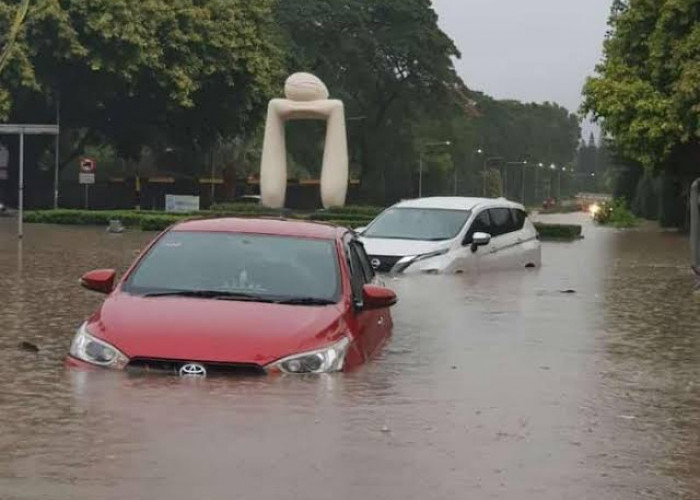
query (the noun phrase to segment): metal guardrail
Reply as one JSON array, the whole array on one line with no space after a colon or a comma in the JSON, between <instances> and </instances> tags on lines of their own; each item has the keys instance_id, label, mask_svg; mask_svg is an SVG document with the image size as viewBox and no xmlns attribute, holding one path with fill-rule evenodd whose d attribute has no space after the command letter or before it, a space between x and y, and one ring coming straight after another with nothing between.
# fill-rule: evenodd
<instances>
[{"instance_id":1,"label":"metal guardrail","mask_svg":"<svg viewBox=\"0 0 700 500\"><path fill-rule=\"evenodd\" d=\"M692 184L690 201L691 221L691 233L690 237L691 243L691 248L692 266L697 275L700 276L700 177Z\"/></svg>"}]
</instances>

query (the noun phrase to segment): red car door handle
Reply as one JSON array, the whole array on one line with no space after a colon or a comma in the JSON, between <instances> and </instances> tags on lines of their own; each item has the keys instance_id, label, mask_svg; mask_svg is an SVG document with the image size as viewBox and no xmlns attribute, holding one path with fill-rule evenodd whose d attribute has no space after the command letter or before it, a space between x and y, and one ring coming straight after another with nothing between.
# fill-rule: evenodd
<instances>
[{"instance_id":1,"label":"red car door handle","mask_svg":"<svg viewBox=\"0 0 700 500\"><path fill-rule=\"evenodd\" d=\"M383 316L380 316L377 322L379 326L381 326L383 325L385 321Z\"/></svg>"}]
</instances>

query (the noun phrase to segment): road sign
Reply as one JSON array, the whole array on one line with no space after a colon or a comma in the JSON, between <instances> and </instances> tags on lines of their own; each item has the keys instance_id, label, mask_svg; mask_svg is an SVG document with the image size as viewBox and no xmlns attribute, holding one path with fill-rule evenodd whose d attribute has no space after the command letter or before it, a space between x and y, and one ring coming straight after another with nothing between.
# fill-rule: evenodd
<instances>
[{"instance_id":1,"label":"road sign","mask_svg":"<svg viewBox=\"0 0 700 500\"><path fill-rule=\"evenodd\" d=\"M87 185L95 183L95 174L96 166L95 161L89 158L83 158L80 160L79 183Z\"/></svg>"},{"instance_id":2,"label":"road sign","mask_svg":"<svg viewBox=\"0 0 700 500\"><path fill-rule=\"evenodd\" d=\"M95 173L96 165L94 160L89 158L82 158L80 161L80 172L83 173Z\"/></svg>"},{"instance_id":3,"label":"road sign","mask_svg":"<svg viewBox=\"0 0 700 500\"><path fill-rule=\"evenodd\" d=\"M82 171L79 175L79 183L87 185L91 184L95 184L95 174L91 173L82 173Z\"/></svg>"}]
</instances>

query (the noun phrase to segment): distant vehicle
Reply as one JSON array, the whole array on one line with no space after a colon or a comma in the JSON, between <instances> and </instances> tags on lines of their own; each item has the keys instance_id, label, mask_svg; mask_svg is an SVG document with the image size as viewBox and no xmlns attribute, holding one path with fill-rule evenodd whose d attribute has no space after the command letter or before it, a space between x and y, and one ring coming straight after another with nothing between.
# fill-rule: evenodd
<instances>
[{"instance_id":1,"label":"distant vehicle","mask_svg":"<svg viewBox=\"0 0 700 500\"><path fill-rule=\"evenodd\" d=\"M557 201L552 198L548 198L543 201L542 205L542 209L546 210L554 207L557 205Z\"/></svg>"},{"instance_id":2,"label":"distant vehicle","mask_svg":"<svg viewBox=\"0 0 700 500\"><path fill-rule=\"evenodd\" d=\"M262 203L260 195L244 195L234 199L235 204L236 203L255 204L260 204Z\"/></svg>"},{"instance_id":3,"label":"distant vehicle","mask_svg":"<svg viewBox=\"0 0 700 500\"><path fill-rule=\"evenodd\" d=\"M503 199L439 197L403 201L382 212L366 227L358 230L373 265L377 271L388 273L458 273L473 269L486 270L512 268L539 267L541 263L541 247L536 230L522 205Z\"/></svg>"},{"instance_id":4,"label":"distant vehicle","mask_svg":"<svg viewBox=\"0 0 700 500\"><path fill-rule=\"evenodd\" d=\"M390 310L397 297L391 290L379 286L368 258L355 233L347 229L319 223L265 219L223 218L182 222L159 235L116 284L114 270L95 270L84 275L80 283L87 289L109 294L105 301L78 330L72 342L66 364L73 367L101 367L121 370L167 372L184 376L238 373L325 373L351 369L371 359L391 336L393 325Z\"/></svg>"}]
</instances>

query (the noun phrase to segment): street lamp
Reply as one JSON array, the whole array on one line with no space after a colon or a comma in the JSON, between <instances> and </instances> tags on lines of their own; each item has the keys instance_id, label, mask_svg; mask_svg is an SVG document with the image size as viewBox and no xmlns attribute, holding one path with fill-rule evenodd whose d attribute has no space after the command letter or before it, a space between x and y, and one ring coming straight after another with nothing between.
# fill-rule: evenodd
<instances>
[{"instance_id":1,"label":"street lamp","mask_svg":"<svg viewBox=\"0 0 700 500\"><path fill-rule=\"evenodd\" d=\"M419 198L422 198L422 187L423 181L422 183L423 171L423 156L426 149L430 147L447 146L451 146L451 141L443 141L439 142L428 143L424 144L420 151L419 158Z\"/></svg>"},{"instance_id":2,"label":"street lamp","mask_svg":"<svg viewBox=\"0 0 700 500\"><path fill-rule=\"evenodd\" d=\"M486 161L484 160L482 167L482 196L484 196L485 198L486 188ZM484 149L480 148L476 150L476 154L480 156L484 154Z\"/></svg>"},{"instance_id":3,"label":"street lamp","mask_svg":"<svg viewBox=\"0 0 700 500\"><path fill-rule=\"evenodd\" d=\"M539 203L539 201L540 201L538 196L539 192L538 185L538 173L540 168L544 168L544 164L541 162L537 164L537 168L535 168L535 180L534 193L535 203Z\"/></svg>"},{"instance_id":4,"label":"street lamp","mask_svg":"<svg viewBox=\"0 0 700 500\"><path fill-rule=\"evenodd\" d=\"M553 180L552 176L550 176L549 189L548 194L548 198L551 198L552 196L552 188ZM549 166L550 170L555 171L557 170L557 166L553 163Z\"/></svg>"},{"instance_id":5,"label":"street lamp","mask_svg":"<svg viewBox=\"0 0 700 500\"><path fill-rule=\"evenodd\" d=\"M528 160L524 160L522 163L522 169L521 176L522 180L521 187L521 201L524 206L525 204L525 198L526 176L526 172L525 170L528 164Z\"/></svg>"}]
</instances>

